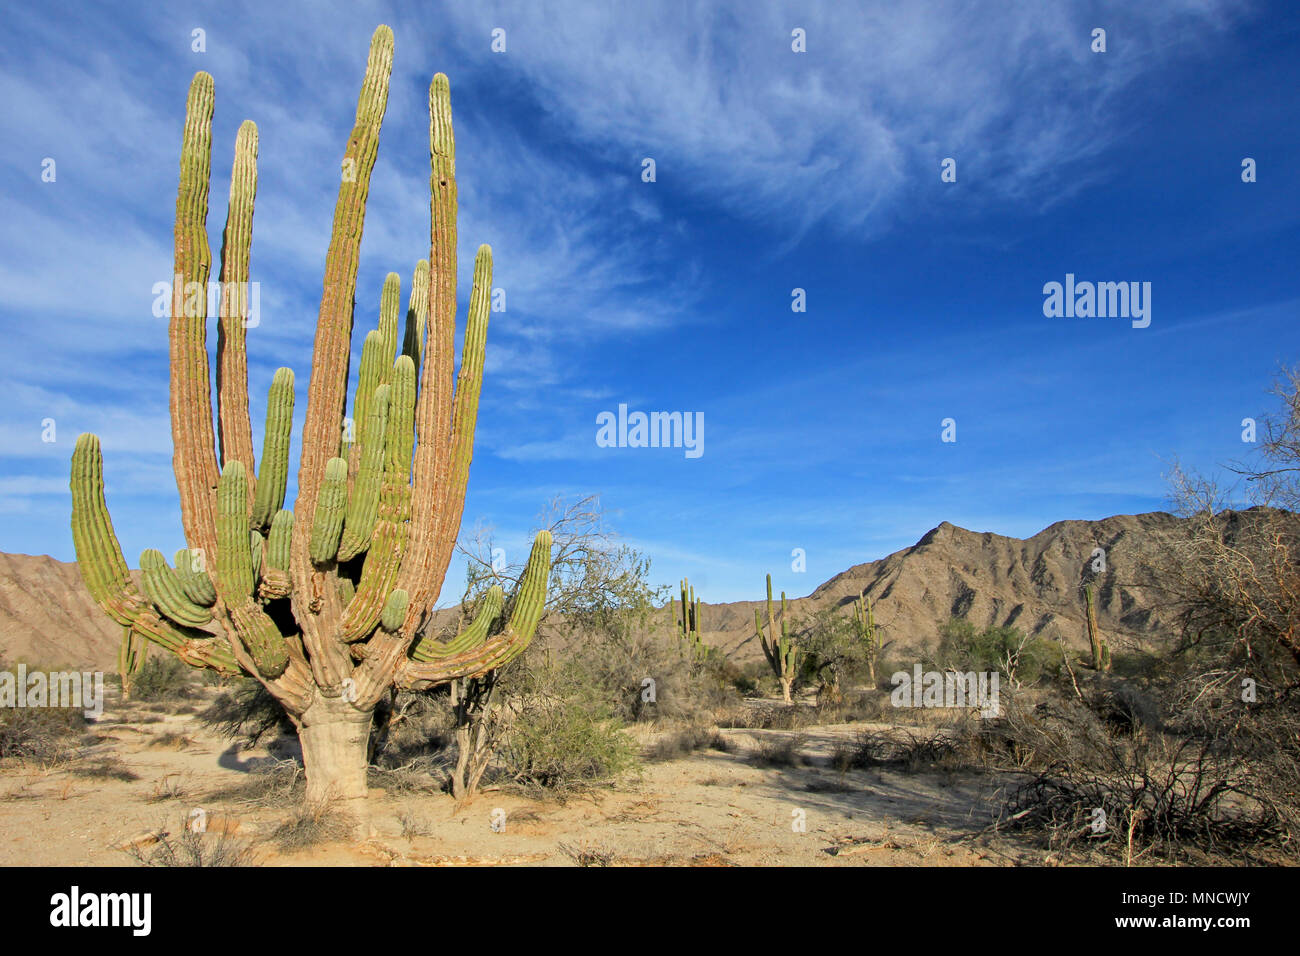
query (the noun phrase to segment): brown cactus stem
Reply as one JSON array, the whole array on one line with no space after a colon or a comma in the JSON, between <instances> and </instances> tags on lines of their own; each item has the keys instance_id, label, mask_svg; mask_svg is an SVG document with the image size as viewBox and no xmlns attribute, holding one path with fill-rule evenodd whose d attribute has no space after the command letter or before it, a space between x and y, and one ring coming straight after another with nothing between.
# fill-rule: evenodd
<instances>
[{"instance_id":1,"label":"brown cactus stem","mask_svg":"<svg viewBox=\"0 0 1300 956\"><path fill-rule=\"evenodd\" d=\"M211 150L211 122L214 106L214 81L207 72L196 73L189 91L182 149L174 235L175 249L171 316L169 327L170 381L170 414L174 448L174 470L179 493L184 531L188 544L214 554L217 471L206 336L207 282L212 264L206 230Z\"/></svg>"},{"instance_id":2,"label":"brown cactus stem","mask_svg":"<svg viewBox=\"0 0 1300 956\"><path fill-rule=\"evenodd\" d=\"M457 302L457 188L455 172L455 151L448 78L440 72L434 76L429 88L431 191L431 241L428 313L416 413L416 446L414 454L411 535L398 584L413 596L402 636L410 643L420 623L415 610L428 606L433 583L443 579L435 570L441 550L441 506L450 466L455 334Z\"/></svg>"},{"instance_id":3,"label":"brown cactus stem","mask_svg":"<svg viewBox=\"0 0 1300 956\"><path fill-rule=\"evenodd\" d=\"M246 335L253 213L257 182L258 131L254 123L245 120L237 134L226 225L223 234L220 270L221 291L217 349L218 438L222 465L233 460L242 461L246 470L250 510L255 496L255 466L248 398Z\"/></svg>"},{"instance_id":4,"label":"brown cactus stem","mask_svg":"<svg viewBox=\"0 0 1300 956\"><path fill-rule=\"evenodd\" d=\"M315 339L297 485L299 498L295 509L299 515L314 515L327 461L340 453L341 425L345 408L356 279L369 182L377 155L380 128L385 114L393 55L392 29L382 25L373 33L365 77L358 101L355 125L346 150L330 245L327 253L322 299ZM322 687L337 688L352 668L347 653L335 639L341 610L333 571L316 571L308 554L312 522L306 520L295 523L291 548L291 576L293 580L293 612L310 655L314 677Z\"/></svg>"}]
</instances>

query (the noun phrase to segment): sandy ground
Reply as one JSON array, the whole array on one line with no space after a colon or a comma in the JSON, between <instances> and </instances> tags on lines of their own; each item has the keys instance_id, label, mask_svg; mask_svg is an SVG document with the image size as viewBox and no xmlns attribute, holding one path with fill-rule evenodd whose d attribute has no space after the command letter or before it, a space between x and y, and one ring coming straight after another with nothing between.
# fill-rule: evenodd
<instances>
[{"instance_id":1,"label":"sandy ground","mask_svg":"<svg viewBox=\"0 0 1300 956\"><path fill-rule=\"evenodd\" d=\"M9 766L0 770L0 865L140 865L123 847L136 840L146 854L157 832L179 835L195 809L205 813L209 840L224 830L251 851L250 861L263 865L679 865L970 866L1044 862L1043 852L986 833L1000 782L980 774L836 770L829 761L836 739L855 735L863 724L800 730L802 767L761 767L752 762L753 751L764 738L788 736L788 731L723 730L730 752L708 750L665 762L652 762L618 786L559 801L490 790L458 810L449 794L371 789L373 838L363 843L330 843L286 853L270 837L294 813L296 801L277 803L246 793L257 768L283 757L283 744L244 752L203 728L194 717L168 714L175 706L131 704L106 711L92 731L104 739L83 749L74 762L51 768ZM137 780L79 776L77 768L116 758Z\"/></svg>"}]
</instances>

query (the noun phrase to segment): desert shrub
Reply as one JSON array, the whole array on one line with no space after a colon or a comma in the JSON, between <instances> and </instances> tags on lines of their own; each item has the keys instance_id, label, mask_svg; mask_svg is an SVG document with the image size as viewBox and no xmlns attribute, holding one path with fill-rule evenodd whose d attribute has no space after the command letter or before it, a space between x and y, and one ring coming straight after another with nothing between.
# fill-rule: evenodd
<instances>
[{"instance_id":1,"label":"desert shrub","mask_svg":"<svg viewBox=\"0 0 1300 956\"><path fill-rule=\"evenodd\" d=\"M543 668L531 675L531 686L512 706L512 717L501 756L506 775L524 789L557 793L579 790L615 779L637 766L634 743L623 731L623 723L607 703L578 681L579 673L575 670Z\"/></svg>"},{"instance_id":2,"label":"desert shrub","mask_svg":"<svg viewBox=\"0 0 1300 956\"><path fill-rule=\"evenodd\" d=\"M1001 719L978 722L975 735L993 764L1034 771L1034 778L1012 789L1002 810L1004 826L1040 834L1052 850L1066 854L1093 854L1137 862L1203 861L1224 857L1259 863L1271 854L1295 856L1300 820L1295 794L1300 791L1300 722L1295 701L1281 696L1252 707L1233 695L1237 686L1216 676L1197 685L1175 684L1149 690L1105 687L1081 699L1048 700L1030 709L1012 702Z\"/></svg>"},{"instance_id":3,"label":"desert shrub","mask_svg":"<svg viewBox=\"0 0 1300 956\"><path fill-rule=\"evenodd\" d=\"M201 724L228 739L240 740L248 747L256 746L264 737L295 733L295 729L282 705L254 678L242 678L233 684L230 689L219 694L209 707L198 715Z\"/></svg>"},{"instance_id":4,"label":"desert shrub","mask_svg":"<svg viewBox=\"0 0 1300 956\"><path fill-rule=\"evenodd\" d=\"M994 626L981 630L968 620L953 617L941 629L938 650L927 662L927 666L942 670L952 668L962 671L997 672L1014 685L1032 685L1043 679L1057 677L1063 664L1063 652L1059 644L1041 637L1032 637L1012 626Z\"/></svg>"},{"instance_id":5,"label":"desert shrub","mask_svg":"<svg viewBox=\"0 0 1300 956\"><path fill-rule=\"evenodd\" d=\"M841 744L833 754L833 764L839 769L867 769L888 767L910 773L939 770L947 771L969 768L972 763L971 753L961 733L934 732L927 734L908 731L862 731L852 744Z\"/></svg>"},{"instance_id":6,"label":"desert shrub","mask_svg":"<svg viewBox=\"0 0 1300 956\"><path fill-rule=\"evenodd\" d=\"M236 838L224 830L213 833L200 833L192 831L185 820L179 834L162 833L156 843L147 847L135 845L126 850L140 865L151 867L241 867L253 865L257 862L250 842Z\"/></svg>"},{"instance_id":7,"label":"desert shrub","mask_svg":"<svg viewBox=\"0 0 1300 956\"><path fill-rule=\"evenodd\" d=\"M350 840L356 822L347 814L340 812L335 806L327 802L301 806L295 810L290 818L275 828L270 837L282 852L296 852L316 846Z\"/></svg>"},{"instance_id":8,"label":"desert shrub","mask_svg":"<svg viewBox=\"0 0 1300 956\"><path fill-rule=\"evenodd\" d=\"M648 749L647 758L654 761L666 761L688 755L702 749L710 749L726 753L731 747L716 727L697 723L678 728L662 736Z\"/></svg>"},{"instance_id":9,"label":"desert shrub","mask_svg":"<svg viewBox=\"0 0 1300 956\"><path fill-rule=\"evenodd\" d=\"M195 696L195 670L172 655L151 655L132 682L131 689L132 700L140 702L172 701Z\"/></svg>"},{"instance_id":10,"label":"desert shrub","mask_svg":"<svg viewBox=\"0 0 1300 956\"><path fill-rule=\"evenodd\" d=\"M24 707L0 707L0 760L13 758L43 764L53 763L68 756L68 748L71 740L84 732L87 725L83 710L73 708Z\"/></svg>"},{"instance_id":11,"label":"desert shrub","mask_svg":"<svg viewBox=\"0 0 1300 956\"><path fill-rule=\"evenodd\" d=\"M776 737L766 737L757 741L756 748L749 754L749 761L755 765L766 768L781 767L799 767L803 762L800 750L806 738L798 733Z\"/></svg>"}]
</instances>

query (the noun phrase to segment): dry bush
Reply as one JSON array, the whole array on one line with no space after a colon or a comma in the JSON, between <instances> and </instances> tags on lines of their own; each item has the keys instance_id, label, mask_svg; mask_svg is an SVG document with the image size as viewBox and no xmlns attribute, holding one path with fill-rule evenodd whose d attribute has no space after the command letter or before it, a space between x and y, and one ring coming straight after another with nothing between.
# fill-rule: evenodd
<instances>
[{"instance_id":1,"label":"dry bush","mask_svg":"<svg viewBox=\"0 0 1300 956\"><path fill-rule=\"evenodd\" d=\"M161 833L157 843L147 847L133 845L125 851L141 865L151 867L238 867L254 865L257 861L250 842L236 838L225 830L209 833L193 832L185 819L179 836Z\"/></svg>"},{"instance_id":2,"label":"dry bush","mask_svg":"<svg viewBox=\"0 0 1300 956\"><path fill-rule=\"evenodd\" d=\"M683 757L702 749L708 749L727 753L731 746L715 726L693 723L667 732L647 749L646 758L652 761L666 761Z\"/></svg>"},{"instance_id":3,"label":"dry bush","mask_svg":"<svg viewBox=\"0 0 1300 956\"><path fill-rule=\"evenodd\" d=\"M87 723L82 710L71 708L30 707L26 708L4 707L0 709L0 760L17 760L46 766L58 763L70 758L70 744L73 738L84 733Z\"/></svg>"},{"instance_id":4,"label":"dry bush","mask_svg":"<svg viewBox=\"0 0 1300 956\"><path fill-rule=\"evenodd\" d=\"M783 767L798 767L803 765L803 759L800 750L807 739L800 733L786 736L763 738L757 742L757 747L748 755L748 761L753 765L766 768Z\"/></svg>"},{"instance_id":5,"label":"dry bush","mask_svg":"<svg viewBox=\"0 0 1300 956\"><path fill-rule=\"evenodd\" d=\"M210 792L206 799L213 802L230 801L245 804L251 807L279 807L292 806L301 802L305 794L305 779L301 765L296 760L286 759L258 766L251 770L245 780L237 784L221 787Z\"/></svg>"},{"instance_id":6,"label":"dry bush","mask_svg":"<svg viewBox=\"0 0 1300 956\"><path fill-rule=\"evenodd\" d=\"M270 838L282 852L295 852L330 843L349 841L355 831L355 822L349 814L341 811L330 802L304 805L296 809L292 816L273 831Z\"/></svg>"}]
</instances>

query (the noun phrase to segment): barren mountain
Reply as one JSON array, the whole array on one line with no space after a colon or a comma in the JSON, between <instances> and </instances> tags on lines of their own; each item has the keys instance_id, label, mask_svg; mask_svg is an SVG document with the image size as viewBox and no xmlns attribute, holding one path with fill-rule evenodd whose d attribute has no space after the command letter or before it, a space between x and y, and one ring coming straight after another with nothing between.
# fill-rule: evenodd
<instances>
[{"instance_id":1,"label":"barren mountain","mask_svg":"<svg viewBox=\"0 0 1300 956\"><path fill-rule=\"evenodd\" d=\"M1160 595L1140 585L1151 580L1152 563L1181 533L1182 520L1168 513L1156 512L1090 521L1067 520L1055 523L1027 540L969 531L944 522L925 535L916 545L881 559L852 567L818 586L810 595L790 601L793 621L831 604L846 608L863 591L871 600L884 635L884 656L896 657L937 643L940 627L953 616L968 619L977 626L1012 625L1037 636L1060 637L1070 646L1087 647L1083 584L1092 581L1097 599L1099 627L1110 642L1120 648L1165 646L1175 636L1170 610L1161 607ZM753 627L754 607L766 612L764 601L701 606L702 630L707 643L721 646L732 657L743 660L761 655ZM1105 571L1092 571L1097 548L1104 550Z\"/></svg>"},{"instance_id":2,"label":"barren mountain","mask_svg":"<svg viewBox=\"0 0 1300 956\"><path fill-rule=\"evenodd\" d=\"M1087 647L1082 586L1086 580L1095 583L1100 628L1114 646L1160 648L1173 638L1172 615L1149 588L1144 588L1154 559L1181 535L1181 520L1165 512L1115 516L1097 521L1059 521L1026 540L969 531L945 522L926 534L916 545L878 560L851 567L820 585L810 595L791 600L793 620L829 605L846 607L863 590L871 599L884 634L886 658L933 645L944 622L954 616L968 619L978 626L1013 625L1036 635L1059 636L1072 646ZM92 601L74 564L43 556L0 554L0 657L42 664L113 669L122 632ZM761 655L753 630L753 610L765 605L760 601L701 605L704 639L740 661ZM1105 571L1092 572L1097 548L1104 549ZM449 621L457 615L452 609L438 612ZM755 593L761 593L762 580L755 580ZM658 613L667 624L667 609Z\"/></svg>"}]
</instances>

